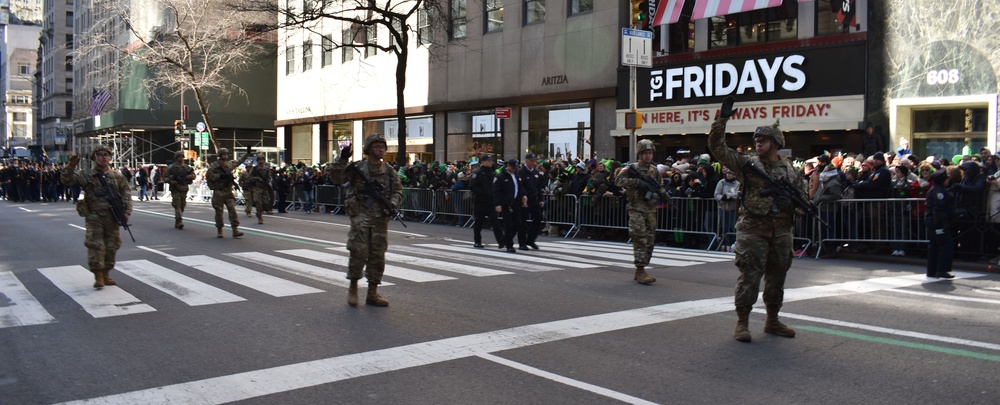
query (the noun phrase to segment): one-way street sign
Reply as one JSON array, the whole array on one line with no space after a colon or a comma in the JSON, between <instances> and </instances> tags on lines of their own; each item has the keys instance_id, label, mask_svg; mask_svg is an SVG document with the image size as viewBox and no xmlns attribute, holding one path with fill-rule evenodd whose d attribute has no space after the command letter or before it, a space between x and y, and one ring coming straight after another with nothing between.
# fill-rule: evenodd
<instances>
[{"instance_id":1,"label":"one-way street sign","mask_svg":"<svg viewBox=\"0 0 1000 405\"><path fill-rule=\"evenodd\" d=\"M622 28L622 65L629 66L646 67L648 68L652 66L652 60L651 56L652 50L652 38L653 34L651 31L637 30L626 28Z\"/></svg>"}]
</instances>

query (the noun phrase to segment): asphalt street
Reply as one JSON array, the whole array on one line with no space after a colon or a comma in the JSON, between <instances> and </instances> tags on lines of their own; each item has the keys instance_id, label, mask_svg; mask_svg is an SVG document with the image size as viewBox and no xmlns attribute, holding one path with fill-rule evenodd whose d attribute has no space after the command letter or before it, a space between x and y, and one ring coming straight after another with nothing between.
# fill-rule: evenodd
<instances>
[{"instance_id":1,"label":"asphalt street","mask_svg":"<svg viewBox=\"0 0 1000 405\"><path fill-rule=\"evenodd\" d=\"M657 247L651 273L659 280L649 287L632 282L631 246L621 243L540 237L540 251L500 252L486 231L487 249L472 249L470 228L414 223L390 225L390 245L383 294L391 303L388 308L346 306L347 218L339 215L291 213L266 216L262 226L239 210L245 237L216 239L210 204L189 203L185 230L174 230L170 201L135 202L132 222L135 244L125 235L113 276L120 285L94 291L83 244L83 222L70 203L0 204L0 404L100 403L121 404L187 403L306 404L326 403L455 404L710 403L736 402L746 404L940 403L993 404L1000 399L1000 274L958 270L953 281L924 279L922 266L864 260L795 260L786 285L784 322L799 332L793 340L763 333L763 307L751 314L752 343L735 342L732 296L737 274L732 254Z\"/></svg>"}]
</instances>

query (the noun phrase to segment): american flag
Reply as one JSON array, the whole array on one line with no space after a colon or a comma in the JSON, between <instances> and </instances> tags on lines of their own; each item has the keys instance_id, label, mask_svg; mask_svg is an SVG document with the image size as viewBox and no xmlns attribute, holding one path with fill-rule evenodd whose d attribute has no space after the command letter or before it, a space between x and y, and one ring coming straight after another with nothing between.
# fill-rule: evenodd
<instances>
[{"instance_id":1,"label":"american flag","mask_svg":"<svg viewBox=\"0 0 1000 405\"><path fill-rule=\"evenodd\" d=\"M111 93L106 89L99 92L94 88L92 98L89 107L87 111L88 115L95 116L100 114L111 98Z\"/></svg>"}]
</instances>

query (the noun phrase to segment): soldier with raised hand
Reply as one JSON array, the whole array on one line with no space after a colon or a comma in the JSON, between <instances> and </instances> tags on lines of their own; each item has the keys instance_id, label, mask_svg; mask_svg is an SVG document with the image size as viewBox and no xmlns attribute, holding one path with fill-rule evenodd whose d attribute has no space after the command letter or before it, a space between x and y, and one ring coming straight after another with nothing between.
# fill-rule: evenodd
<instances>
[{"instance_id":1,"label":"soldier with raised hand","mask_svg":"<svg viewBox=\"0 0 1000 405\"><path fill-rule=\"evenodd\" d=\"M264 155L262 153L256 157L257 164L250 169L247 175L247 182L249 190L244 191L253 195L253 206L256 207L256 216L258 220L258 224L263 224L263 213L270 210L270 198L273 194L273 189L270 182L271 176L271 169ZM251 200L246 200L249 208Z\"/></svg>"},{"instance_id":2,"label":"soldier with raised hand","mask_svg":"<svg viewBox=\"0 0 1000 405\"><path fill-rule=\"evenodd\" d=\"M86 232L84 244L88 250L88 265L95 278L94 288L100 289L106 285L117 285L109 275L116 262L116 253L122 242L119 230L120 223L113 210L112 201L119 202L126 224L132 211L132 203L128 181L116 170L111 167L112 155L111 149L104 145L99 145L92 151L91 160L95 163L92 170L77 170L80 158L76 153L69 154L69 163L61 172L61 182L67 186L80 186L84 191L84 197L77 205L77 212L85 218Z\"/></svg>"},{"instance_id":3,"label":"soldier with raised hand","mask_svg":"<svg viewBox=\"0 0 1000 405\"><path fill-rule=\"evenodd\" d=\"M225 148L220 148L217 153L217 160L211 164L206 174L206 180L209 186L213 190L212 205L215 211L215 222L217 229L217 238L223 238L223 210L228 209L230 223L232 228L232 237L236 238L244 235L238 230L239 220L235 204L235 197L233 189L236 184L230 159L230 151Z\"/></svg>"},{"instance_id":4,"label":"soldier with raised hand","mask_svg":"<svg viewBox=\"0 0 1000 405\"><path fill-rule=\"evenodd\" d=\"M354 162L350 162L352 147L347 145L341 151L339 160L331 166L331 177L336 184L349 183L345 199L345 210L351 221L351 226L348 237L347 247L350 252L347 277L350 281L348 300L350 306L358 306L358 280L363 276L367 279L368 285L366 304L381 307L387 307L389 302L378 294L377 288L381 281L385 265L385 253L388 247L388 223L394 217L388 212L399 208L403 197L401 181L396 173L388 163L382 160L388 147L383 134L369 134L364 140L363 151L367 159ZM381 198L375 198L372 193L380 193L392 207L385 206Z\"/></svg>"},{"instance_id":5,"label":"soldier with raised hand","mask_svg":"<svg viewBox=\"0 0 1000 405\"><path fill-rule=\"evenodd\" d=\"M171 204L174 209L176 229L183 229L182 216L186 207L187 195L189 188L196 176L192 167L186 165L184 159L184 152L178 150L174 155L174 162L168 166L166 174L171 194Z\"/></svg>"},{"instance_id":6,"label":"soldier with raised hand","mask_svg":"<svg viewBox=\"0 0 1000 405\"><path fill-rule=\"evenodd\" d=\"M758 155L752 157L740 154L726 145L725 135L727 121L736 111L733 107L735 100L730 96L724 100L719 113L711 127L709 138L709 148L722 164L734 171L738 178L741 188L741 200L736 227L735 262L740 272L735 293L735 305L738 318L734 335L735 339L742 342L750 342L752 338L748 328L749 313L757 300L761 279L764 279L763 299L766 305L767 314L764 332L790 338L795 336L795 331L778 321L778 314L783 302L784 282L792 261L793 232L796 210L790 198L771 192L769 180L754 173L746 165L755 165L775 181L786 181L797 187L802 195L806 195L801 174L788 159L781 158L777 153L785 144L784 135L776 125L756 127L753 138Z\"/></svg>"},{"instance_id":7,"label":"soldier with raised hand","mask_svg":"<svg viewBox=\"0 0 1000 405\"><path fill-rule=\"evenodd\" d=\"M637 144L636 150L638 161L630 164L634 168L637 175L627 168L621 170L616 180L616 185L625 189L629 222L629 235L632 240L635 267L634 280L640 284L649 285L655 282L656 278L645 272L645 268L649 265L655 243L656 217L656 209L661 197L667 197L667 191L663 188L661 176L652 161L655 148L651 140L641 140Z\"/></svg>"}]
</instances>

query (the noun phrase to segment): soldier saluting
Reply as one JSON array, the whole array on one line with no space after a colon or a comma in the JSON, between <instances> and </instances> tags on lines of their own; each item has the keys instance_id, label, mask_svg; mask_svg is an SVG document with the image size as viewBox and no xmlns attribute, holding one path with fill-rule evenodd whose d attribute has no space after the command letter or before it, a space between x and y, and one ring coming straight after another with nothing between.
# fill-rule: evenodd
<instances>
[{"instance_id":1,"label":"soldier saluting","mask_svg":"<svg viewBox=\"0 0 1000 405\"><path fill-rule=\"evenodd\" d=\"M360 161L350 162L352 146L344 147L337 162L331 166L331 177L336 184L349 183L345 200L345 211L350 217L351 225L348 237L347 247L350 252L347 277L350 281L348 301L349 306L358 306L358 280L363 276L368 280L366 304L383 307L388 306L389 302L377 293L377 288L381 281L385 265L385 255L388 245L388 224L401 203L403 197L401 181L396 173L388 163L383 161L388 146L383 135L377 133L368 135L364 140L363 151L367 158Z\"/></svg>"},{"instance_id":2,"label":"soldier saluting","mask_svg":"<svg viewBox=\"0 0 1000 405\"><path fill-rule=\"evenodd\" d=\"M130 190L127 180L116 170L111 167L112 151L107 146L97 145L90 156L94 164L93 170L76 170L80 157L75 153L69 154L69 163L63 170L61 176L62 183L67 186L80 186L84 191L84 199L77 204L78 213L86 219L86 234L84 244L88 250L88 265L95 278L94 288L99 289L106 285L116 285L115 281L109 277L109 272L114 268L116 261L116 253L122 242L119 228L120 224L127 224L132 208Z\"/></svg>"},{"instance_id":3,"label":"soldier saluting","mask_svg":"<svg viewBox=\"0 0 1000 405\"><path fill-rule=\"evenodd\" d=\"M735 305L738 318L734 335L735 339L742 342L751 342L751 335L748 329L748 319L752 306L756 303L761 279L765 279L763 297L767 311L764 332L784 337L795 337L795 331L778 321L778 314L783 302L784 282L792 261L793 230L796 210L792 199L772 191L772 181L789 183L797 188L800 194L805 194L801 173L786 159L780 157L777 151L785 145L783 133L775 125L757 127L753 136L757 154L752 157L740 154L726 145L725 139L726 123L736 111L733 107L735 100L731 95L724 100L719 113L711 127L708 144L710 149L723 165L735 172L741 184L741 202L738 212L739 217L736 225L735 262L740 272L735 293ZM761 174L765 174L770 178L763 178Z\"/></svg>"}]
</instances>

